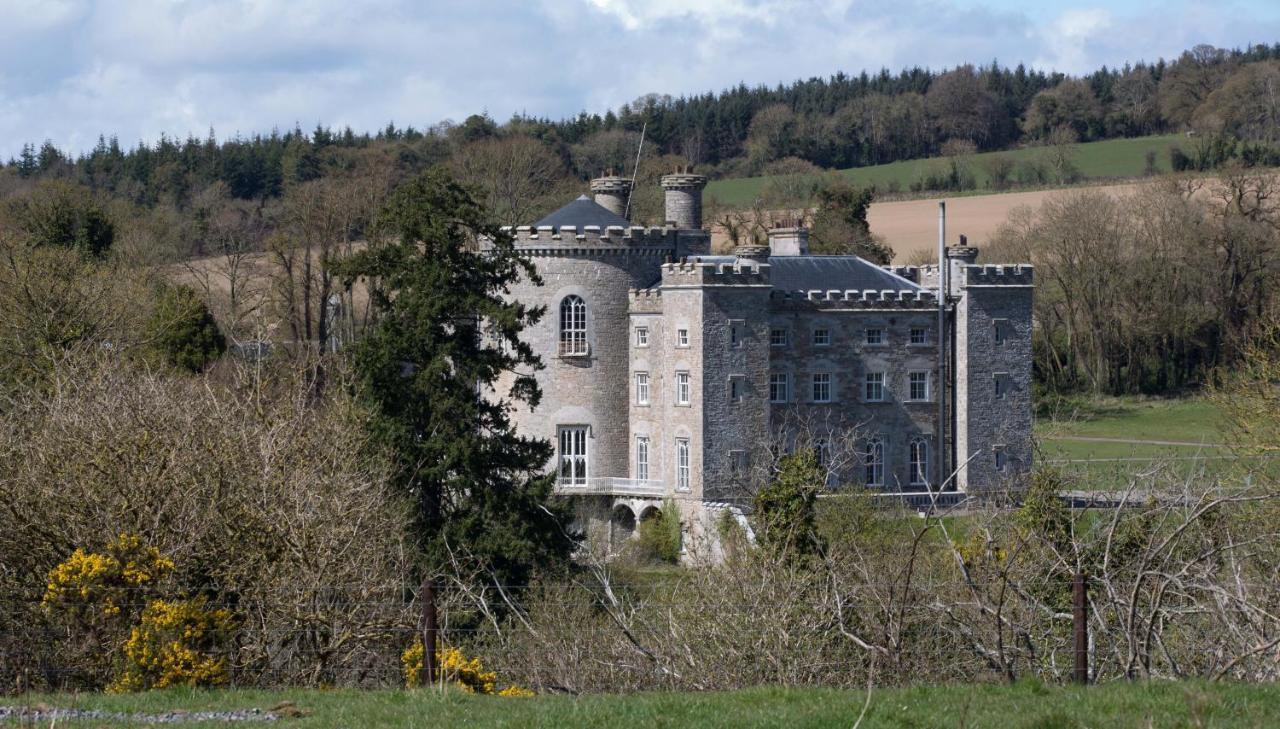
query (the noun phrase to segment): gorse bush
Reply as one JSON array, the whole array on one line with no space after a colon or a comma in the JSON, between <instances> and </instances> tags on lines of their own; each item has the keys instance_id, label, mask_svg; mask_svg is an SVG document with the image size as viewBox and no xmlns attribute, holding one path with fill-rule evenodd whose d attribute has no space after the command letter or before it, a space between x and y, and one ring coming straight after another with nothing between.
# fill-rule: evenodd
<instances>
[{"instance_id":1,"label":"gorse bush","mask_svg":"<svg viewBox=\"0 0 1280 729\"><path fill-rule=\"evenodd\" d=\"M234 623L231 611L225 608L211 609L204 597L182 600L151 600L143 611L138 625L133 628L123 647L123 669L107 689L113 692L123 692L166 688L175 686L204 687L226 684L229 676L226 652L233 635Z\"/></svg>"},{"instance_id":2,"label":"gorse bush","mask_svg":"<svg viewBox=\"0 0 1280 729\"><path fill-rule=\"evenodd\" d=\"M436 652L436 663L442 680L468 693L514 697L534 696L534 692L522 687L512 685L497 691L498 676L496 672L486 669L478 657L468 658L461 649L451 646L440 646ZM423 686L427 673L424 661L425 651L424 644L419 636L402 654L401 663L406 688L418 688Z\"/></svg>"}]
</instances>

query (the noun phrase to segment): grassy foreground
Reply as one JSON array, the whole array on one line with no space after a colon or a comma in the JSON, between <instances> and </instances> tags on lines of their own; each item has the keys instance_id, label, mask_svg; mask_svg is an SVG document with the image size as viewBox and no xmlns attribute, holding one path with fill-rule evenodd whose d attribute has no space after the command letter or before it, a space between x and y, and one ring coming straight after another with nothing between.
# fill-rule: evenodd
<instances>
[{"instance_id":1,"label":"grassy foreground","mask_svg":"<svg viewBox=\"0 0 1280 729\"><path fill-rule=\"evenodd\" d=\"M507 699L428 691L207 691L173 690L126 696L86 695L31 695L6 702L130 712L149 712L267 708L289 700L305 715L270 725L306 728L374 726L577 727L602 726L715 727L850 727L863 709L865 692L812 689L763 688L732 692L656 693L625 696L555 697ZM1269 685L1186 683L1116 683L1092 687L1051 687L1028 681L1013 686L971 685L874 690L862 727L1005 727L1035 729L1090 727L1271 727L1280 715L1280 687ZM69 722L74 726L128 726L96 722Z\"/></svg>"},{"instance_id":2,"label":"grassy foreground","mask_svg":"<svg viewBox=\"0 0 1280 729\"><path fill-rule=\"evenodd\" d=\"M1164 173L1170 171L1169 148L1178 144L1189 146L1181 135L1174 134L1084 143L1078 145L1074 162L1084 180L1092 180L1141 177L1144 173L1147 151L1156 152L1156 170ZM927 158L842 170L837 173L853 184L863 186L874 185L882 191L895 187L905 192L913 182L944 162L939 158ZM767 177L754 177L712 181L708 186L707 194L732 207L746 207L758 198L771 178ZM983 163L989 157L1001 155L1018 162L1044 155L1043 148L1031 147L1004 152L974 154L970 161L970 169L979 188L975 193L990 193L989 178Z\"/></svg>"}]
</instances>

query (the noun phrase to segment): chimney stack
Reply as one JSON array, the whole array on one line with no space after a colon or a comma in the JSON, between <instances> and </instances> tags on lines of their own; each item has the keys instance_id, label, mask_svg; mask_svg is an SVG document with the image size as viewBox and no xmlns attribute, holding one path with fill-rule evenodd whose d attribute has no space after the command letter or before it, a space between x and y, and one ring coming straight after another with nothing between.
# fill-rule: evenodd
<instances>
[{"instance_id":1,"label":"chimney stack","mask_svg":"<svg viewBox=\"0 0 1280 729\"><path fill-rule=\"evenodd\" d=\"M627 213L627 203L632 187L632 183L630 179L614 175L611 169L606 175L592 180L590 186L595 202L619 216L630 219Z\"/></svg>"},{"instance_id":2,"label":"chimney stack","mask_svg":"<svg viewBox=\"0 0 1280 729\"><path fill-rule=\"evenodd\" d=\"M692 173L690 167L662 177L661 184L665 194L664 209L665 220L681 230L702 230L702 191L708 181L706 176Z\"/></svg>"},{"instance_id":3,"label":"chimney stack","mask_svg":"<svg viewBox=\"0 0 1280 729\"><path fill-rule=\"evenodd\" d=\"M802 256L809 255L809 232L807 228L799 225L772 227L768 233L769 247L772 256Z\"/></svg>"}]
</instances>

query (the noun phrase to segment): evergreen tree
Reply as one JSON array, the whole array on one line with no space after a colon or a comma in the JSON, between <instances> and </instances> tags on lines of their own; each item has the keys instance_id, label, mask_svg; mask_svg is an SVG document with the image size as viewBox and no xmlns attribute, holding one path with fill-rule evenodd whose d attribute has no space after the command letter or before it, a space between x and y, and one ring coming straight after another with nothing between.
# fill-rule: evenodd
<instances>
[{"instance_id":1,"label":"evergreen tree","mask_svg":"<svg viewBox=\"0 0 1280 729\"><path fill-rule=\"evenodd\" d=\"M541 393L531 373L543 364L519 334L545 312L505 298L502 292L521 275L537 281L536 271L467 190L439 167L397 188L378 217L383 240L331 266L341 277L367 279L378 320L352 351L359 385L374 410L375 439L390 448L398 470L397 479L414 501L416 535L428 561L438 567L450 550L467 552L483 560L499 580L524 585L536 566L555 566L567 558L572 544L562 526L568 523L566 507L550 499L553 479L544 469L553 451L549 442L516 434L508 414L514 402L536 407ZM504 392L496 390L500 379L509 383ZM482 238L492 242L479 251Z\"/></svg>"},{"instance_id":2,"label":"evergreen tree","mask_svg":"<svg viewBox=\"0 0 1280 729\"><path fill-rule=\"evenodd\" d=\"M157 292L156 305L147 326L147 334L151 350L164 362L174 367L191 372L201 371L220 356L226 350L226 342L208 308L195 291L187 286L165 285Z\"/></svg>"},{"instance_id":3,"label":"evergreen tree","mask_svg":"<svg viewBox=\"0 0 1280 729\"><path fill-rule=\"evenodd\" d=\"M761 547L779 556L795 559L800 559L815 555L822 549L822 541L816 530L816 501L818 492L823 488L826 476L824 469L819 465L816 451L807 448L782 458L777 475L773 481L759 490L754 499L754 521L757 540Z\"/></svg>"}]
</instances>

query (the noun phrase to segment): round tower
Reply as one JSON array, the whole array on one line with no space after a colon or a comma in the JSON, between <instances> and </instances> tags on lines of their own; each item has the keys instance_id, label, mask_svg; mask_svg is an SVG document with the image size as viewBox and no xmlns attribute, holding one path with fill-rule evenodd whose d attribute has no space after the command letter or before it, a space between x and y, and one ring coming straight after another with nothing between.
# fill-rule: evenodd
<instances>
[{"instance_id":1,"label":"round tower","mask_svg":"<svg viewBox=\"0 0 1280 729\"><path fill-rule=\"evenodd\" d=\"M585 449L585 475L571 470L568 478L561 477L559 487L566 493L600 493L618 479L630 478L629 412L631 387L629 290L651 287L661 277L661 265L675 255L677 238L675 230L614 224L599 225L586 221L608 214L589 200L578 200L544 220L550 224L518 227L511 231L517 248L533 263L543 283L537 287L526 279L512 285L509 296L527 305L545 307L545 316L522 335L545 364L535 375L542 392L541 403L532 410L520 406L511 415L520 434L549 440L558 452L549 470L560 472L563 450Z\"/></svg>"},{"instance_id":2,"label":"round tower","mask_svg":"<svg viewBox=\"0 0 1280 729\"><path fill-rule=\"evenodd\" d=\"M665 193L665 220L673 224L678 230L702 230L702 191L708 180L706 176L684 170L663 176L660 181Z\"/></svg>"},{"instance_id":3,"label":"round tower","mask_svg":"<svg viewBox=\"0 0 1280 729\"><path fill-rule=\"evenodd\" d=\"M591 180L590 188L594 198L594 202L618 216L629 218L627 209L627 205L632 188L632 180L622 177L609 174L607 175Z\"/></svg>"}]
</instances>

